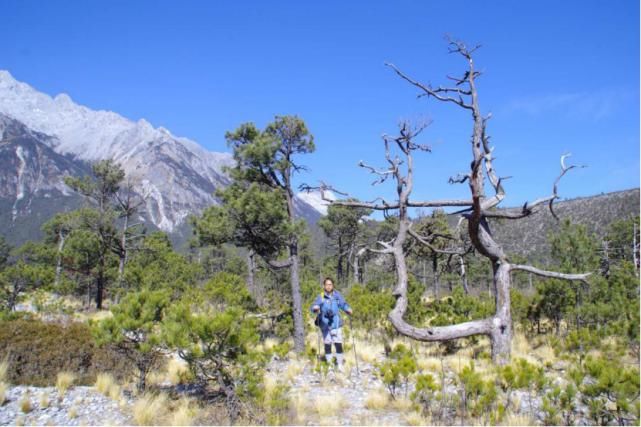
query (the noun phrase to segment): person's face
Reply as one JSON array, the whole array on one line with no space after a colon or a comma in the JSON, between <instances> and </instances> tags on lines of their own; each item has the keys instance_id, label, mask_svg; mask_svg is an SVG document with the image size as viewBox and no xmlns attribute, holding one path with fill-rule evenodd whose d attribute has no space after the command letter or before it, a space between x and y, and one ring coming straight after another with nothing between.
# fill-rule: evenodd
<instances>
[{"instance_id":1,"label":"person's face","mask_svg":"<svg viewBox=\"0 0 641 427\"><path fill-rule=\"evenodd\" d=\"M327 293L331 293L333 290L333 286L334 288L333 282L329 280L326 280L324 284L324 288Z\"/></svg>"}]
</instances>

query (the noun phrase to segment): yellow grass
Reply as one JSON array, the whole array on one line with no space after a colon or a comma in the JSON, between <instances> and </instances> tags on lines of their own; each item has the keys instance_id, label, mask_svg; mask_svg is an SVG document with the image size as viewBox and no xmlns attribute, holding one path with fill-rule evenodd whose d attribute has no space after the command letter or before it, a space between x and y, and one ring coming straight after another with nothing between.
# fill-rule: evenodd
<instances>
[{"instance_id":1,"label":"yellow grass","mask_svg":"<svg viewBox=\"0 0 641 427\"><path fill-rule=\"evenodd\" d=\"M407 398L403 397L399 397L392 401L392 406L397 410L400 412L406 412L410 410L412 408L413 404L411 400Z\"/></svg>"},{"instance_id":2,"label":"yellow grass","mask_svg":"<svg viewBox=\"0 0 641 427\"><path fill-rule=\"evenodd\" d=\"M167 408L167 397L163 394L156 395L144 394L135 401L132 409L133 413L133 418L137 425L151 425L158 424L158 420L164 418Z\"/></svg>"},{"instance_id":3,"label":"yellow grass","mask_svg":"<svg viewBox=\"0 0 641 427\"><path fill-rule=\"evenodd\" d=\"M361 360L366 363L372 364L376 362L379 358L383 356L383 346L379 344L376 344L365 341L356 341L356 349L357 357Z\"/></svg>"},{"instance_id":4,"label":"yellow grass","mask_svg":"<svg viewBox=\"0 0 641 427\"><path fill-rule=\"evenodd\" d=\"M305 364L303 361L292 359L290 360L285 371L285 376L286 380L291 381L294 379L303 371Z\"/></svg>"},{"instance_id":5,"label":"yellow grass","mask_svg":"<svg viewBox=\"0 0 641 427\"><path fill-rule=\"evenodd\" d=\"M376 410L380 410L386 408L388 405L390 400L389 395L386 391L380 390L374 390L368 393L367 397L365 401L365 407L369 409Z\"/></svg>"},{"instance_id":6,"label":"yellow grass","mask_svg":"<svg viewBox=\"0 0 641 427\"><path fill-rule=\"evenodd\" d=\"M530 416L522 414L514 414L510 413L504 418L502 425L509 426L532 426L536 425L536 421L531 418Z\"/></svg>"},{"instance_id":7,"label":"yellow grass","mask_svg":"<svg viewBox=\"0 0 641 427\"><path fill-rule=\"evenodd\" d=\"M24 426L26 422L26 420L24 416L18 416L15 421L15 425L18 426Z\"/></svg>"},{"instance_id":8,"label":"yellow grass","mask_svg":"<svg viewBox=\"0 0 641 427\"><path fill-rule=\"evenodd\" d=\"M167 378L172 385L180 384L184 382L189 378L190 374L189 367L187 363L181 359L171 358L167 363L166 370L167 374Z\"/></svg>"},{"instance_id":9,"label":"yellow grass","mask_svg":"<svg viewBox=\"0 0 641 427\"><path fill-rule=\"evenodd\" d=\"M198 410L197 406L193 404L190 400L186 399L181 399L178 403L177 407L173 410L169 417L169 425L176 426L189 426L194 424L194 420L197 416Z\"/></svg>"},{"instance_id":10,"label":"yellow grass","mask_svg":"<svg viewBox=\"0 0 641 427\"><path fill-rule=\"evenodd\" d=\"M512 344L512 359L520 358L525 359L529 363L533 364L537 366L541 366L542 364L541 360L534 356L534 350L525 336L522 332L515 332L513 337Z\"/></svg>"},{"instance_id":11,"label":"yellow grass","mask_svg":"<svg viewBox=\"0 0 641 427\"><path fill-rule=\"evenodd\" d=\"M290 396L290 407L294 410L295 423L300 425L304 424L306 414L310 413L308 404L309 398L303 393L298 393Z\"/></svg>"},{"instance_id":12,"label":"yellow grass","mask_svg":"<svg viewBox=\"0 0 641 427\"><path fill-rule=\"evenodd\" d=\"M436 373L441 371L441 360L437 357L425 355L419 355L416 360L419 370L426 371L430 373Z\"/></svg>"},{"instance_id":13,"label":"yellow grass","mask_svg":"<svg viewBox=\"0 0 641 427\"><path fill-rule=\"evenodd\" d=\"M109 396L110 391L112 387L117 386L115 380L111 374L105 373L99 373L96 378L95 387L98 392L106 396Z\"/></svg>"},{"instance_id":14,"label":"yellow grass","mask_svg":"<svg viewBox=\"0 0 641 427\"><path fill-rule=\"evenodd\" d=\"M443 364L446 371L450 370L458 375L466 366L469 366L472 360L469 356L461 355L457 354L450 355L443 358Z\"/></svg>"},{"instance_id":15,"label":"yellow grass","mask_svg":"<svg viewBox=\"0 0 641 427\"><path fill-rule=\"evenodd\" d=\"M8 384L4 382L0 382L0 406L1 406L5 403L6 399L6 395L8 388Z\"/></svg>"},{"instance_id":16,"label":"yellow grass","mask_svg":"<svg viewBox=\"0 0 641 427\"><path fill-rule=\"evenodd\" d=\"M113 317L112 311L108 310L102 310L98 311L92 312L87 313L79 312L74 313L74 320L76 321L88 323L89 322L95 322L109 318Z\"/></svg>"},{"instance_id":17,"label":"yellow grass","mask_svg":"<svg viewBox=\"0 0 641 427\"><path fill-rule=\"evenodd\" d=\"M431 419L426 418L419 412L414 411L404 415L404 419L407 424L411 426L426 426L433 425Z\"/></svg>"},{"instance_id":18,"label":"yellow grass","mask_svg":"<svg viewBox=\"0 0 641 427\"><path fill-rule=\"evenodd\" d=\"M322 417L333 416L337 415L340 410L346 405L341 394L337 393L332 393L330 394L317 396L314 400L313 404L315 409L316 413Z\"/></svg>"},{"instance_id":19,"label":"yellow grass","mask_svg":"<svg viewBox=\"0 0 641 427\"><path fill-rule=\"evenodd\" d=\"M275 346L279 344L278 340L274 338L266 338L263 343L264 349L267 351L271 351Z\"/></svg>"},{"instance_id":20,"label":"yellow grass","mask_svg":"<svg viewBox=\"0 0 641 427\"><path fill-rule=\"evenodd\" d=\"M544 344L534 350L535 356L539 358L544 365L551 364L558 360L552 347L547 344Z\"/></svg>"},{"instance_id":21,"label":"yellow grass","mask_svg":"<svg viewBox=\"0 0 641 427\"><path fill-rule=\"evenodd\" d=\"M73 419L77 418L78 414L78 409L75 405L71 407L70 408L68 412L68 417L72 419Z\"/></svg>"},{"instance_id":22,"label":"yellow grass","mask_svg":"<svg viewBox=\"0 0 641 427\"><path fill-rule=\"evenodd\" d=\"M39 397L39 401L40 409L45 409L49 407L50 403L50 401L47 393L43 392L44 393L41 393Z\"/></svg>"},{"instance_id":23,"label":"yellow grass","mask_svg":"<svg viewBox=\"0 0 641 427\"><path fill-rule=\"evenodd\" d=\"M57 374L56 387L58 391L59 396L63 396L66 392L73 384L76 378L75 373L64 371Z\"/></svg>"},{"instance_id":24,"label":"yellow grass","mask_svg":"<svg viewBox=\"0 0 641 427\"><path fill-rule=\"evenodd\" d=\"M266 373L263 378L263 382L264 386L265 396L271 396L278 385L278 383L279 383L277 374L273 373Z\"/></svg>"},{"instance_id":25,"label":"yellow grass","mask_svg":"<svg viewBox=\"0 0 641 427\"><path fill-rule=\"evenodd\" d=\"M25 393L20 400L18 404L20 409L23 413L27 413L31 411L32 407L29 394Z\"/></svg>"},{"instance_id":26,"label":"yellow grass","mask_svg":"<svg viewBox=\"0 0 641 427\"><path fill-rule=\"evenodd\" d=\"M0 362L0 382L4 383L5 382L6 382L7 377L6 379L8 368L8 357L6 357L1 361Z\"/></svg>"}]
</instances>

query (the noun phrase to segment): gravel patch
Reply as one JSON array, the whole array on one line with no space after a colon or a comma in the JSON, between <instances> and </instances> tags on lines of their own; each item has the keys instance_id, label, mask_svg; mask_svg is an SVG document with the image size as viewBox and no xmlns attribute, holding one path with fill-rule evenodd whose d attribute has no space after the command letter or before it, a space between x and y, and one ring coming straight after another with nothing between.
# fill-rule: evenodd
<instances>
[{"instance_id":1,"label":"gravel patch","mask_svg":"<svg viewBox=\"0 0 641 427\"><path fill-rule=\"evenodd\" d=\"M38 426L53 425L67 425L71 426L92 425L130 425L134 422L128 412L133 400L122 397L121 402L117 402L97 392L94 387L79 386L69 389L62 398L58 394L58 390L54 387L42 387L17 386L9 388L4 405L0 406L0 425L34 425ZM25 399L28 399L30 408L27 412L23 411Z\"/></svg>"}]
</instances>

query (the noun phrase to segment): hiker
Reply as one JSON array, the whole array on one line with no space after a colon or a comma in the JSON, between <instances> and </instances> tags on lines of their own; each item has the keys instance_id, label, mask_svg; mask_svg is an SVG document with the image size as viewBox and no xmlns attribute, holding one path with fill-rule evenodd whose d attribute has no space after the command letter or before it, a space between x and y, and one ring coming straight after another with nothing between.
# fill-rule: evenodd
<instances>
[{"instance_id":1,"label":"hiker","mask_svg":"<svg viewBox=\"0 0 641 427\"><path fill-rule=\"evenodd\" d=\"M344 362L342 345L343 341L341 328L343 324L339 311L342 310L349 315L353 315L350 307L339 292L334 289L334 283L332 278L326 277L323 282L324 291L317 296L311 308L312 313L317 314L315 325L321 329L323 338L325 355L326 361L331 364L334 358L332 351L332 342L336 350L336 360L338 368L341 369Z\"/></svg>"}]
</instances>

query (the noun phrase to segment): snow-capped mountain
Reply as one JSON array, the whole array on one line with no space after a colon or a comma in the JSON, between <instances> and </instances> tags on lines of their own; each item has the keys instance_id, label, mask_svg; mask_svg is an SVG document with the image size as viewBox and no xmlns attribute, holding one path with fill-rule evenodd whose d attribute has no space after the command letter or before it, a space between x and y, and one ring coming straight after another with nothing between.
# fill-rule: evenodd
<instances>
[{"instance_id":1,"label":"snow-capped mountain","mask_svg":"<svg viewBox=\"0 0 641 427\"><path fill-rule=\"evenodd\" d=\"M222 167L234 165L233 157L228 153L209 152L191 140L172 135L170 131L161 127L155 128L145 120L133 121L109 111L96 111L75 103L68 95L62 94L52 97L14 79L8 71L0 70L0 114L4 116L5 129L9 123L14 127L21 126L20 134L36 136L40 152L48 150L60 156L53 163L61 167L60 174L56 179L52 174L49 179L61 194L68 191L62 182L62 174L75 174L71 169L63 171L62 159L90 162L111 158L121 165L136 190L146 201L145 212L148 220L166 232L174 232L190 214L198 214L204 207L218 203L213 195L217 187L229 184ZM20 166L24 160L24 147L13 151L7 146L2 154L15 168L5 172L10 174L5 179L8 184L0 192L0 197L18 198L17 188L14 184L25 176ZM297 208L302 217L312 219L319 214L300 199ZM30 189L33 193L46 191L42 180ZM83 167L79 162L75 170Z\"/></svg>"},{"instance_id":2,"label":"snow-capped mountain","mask_svg":"<svg viewBox=\"0 0 641 427\"><path fill-rule=\"evenodd\" d=\"M230 154L209 152L190 140L173 136L168 130L154 127L144 120L134 122L110 111L95 111L75 103L64 93L53 98L24 83L16 81L7 71L0 71L0 112L22 123L32 130L53 137L48 140L49 146L59 154L71 155L77 159L88 161L111 158L120 164L139 192L146 199L146 211L151 221L162 230L170 232L188 216L215 202L213 195L216 188L228 182L222 170L222 166L234 164Z\"/></svg>"}]
</instances>

